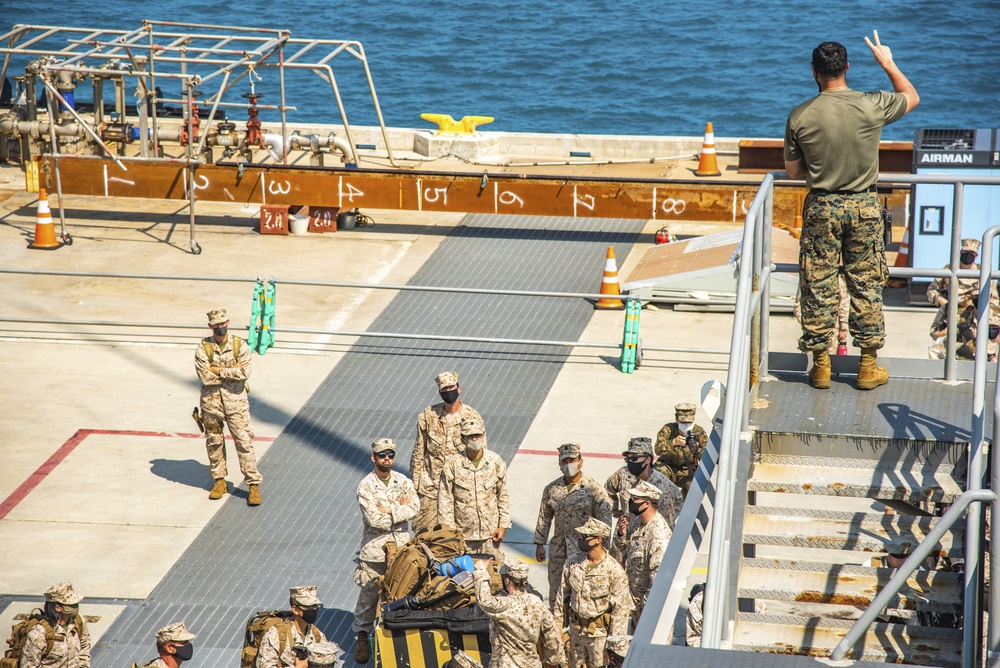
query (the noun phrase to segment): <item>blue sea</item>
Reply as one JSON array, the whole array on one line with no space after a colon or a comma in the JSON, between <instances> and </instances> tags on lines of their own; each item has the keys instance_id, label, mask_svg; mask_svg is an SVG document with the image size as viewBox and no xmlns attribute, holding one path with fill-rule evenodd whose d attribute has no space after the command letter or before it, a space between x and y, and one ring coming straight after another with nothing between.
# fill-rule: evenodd
<instances>
[{"instance_id":1,"label":"blue sea","mask_svg":"<svg viewBox=\"0 0 1000 668\"><path fill-rule=\"evenodd\" d=\"M713 121L716 136L781 137L789 108L817 92L809 67L811 50L823 40L841 41L849 51L848 85L864 91L890 87L863 40L876 29L922 97L920 107L884 131L883 139L912 140L916 129L1000 127L1000 78L996 73L999 0L929 1L844 0L837 2L678 0L612 0L465 2L291 0L271 3L176 0L27 2L0 0L0 27L8 30L13 23L132 29L149 19L290 29L293 37L356 40L364 45L386 123L395 127L433 127L419 117L423 112L494 116L496 121L482 129L502 131L655 135L701 135L706 121ZM296 72L288 76L289 122L340 122L330 87L310 72ZM351 124L370 125L377 121L359 61L343 53L332 61ZM277 70L264 69L258 89L267 95L262 102L277 104ZM162 82L165 94L179 96L179 85ZM244 81L227 100L237 102L247 89ZM245 119L240 110L229 110L231 117ZM271 111L261 115L265 121L277 118Z\"/></svg>"}]
</instances>

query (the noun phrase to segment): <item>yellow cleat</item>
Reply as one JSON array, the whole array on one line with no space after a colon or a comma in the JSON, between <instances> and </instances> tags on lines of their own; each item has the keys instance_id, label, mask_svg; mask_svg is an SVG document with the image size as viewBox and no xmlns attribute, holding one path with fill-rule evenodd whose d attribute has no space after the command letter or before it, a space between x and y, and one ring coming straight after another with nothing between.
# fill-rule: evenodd
<instances>
[{"instance_id":1,"label":"yellow cleat","mask_svg":"<svg viewBox=\"0 0 1000 668\"><path fill-rule=\"evenodd\" d=\"M490 123L496 120L492 117L484 116L464 116L461 120L457 121L449 114L442 114L422 113L421 118L439 125L436 134L474 134L478 126Z\"/></svg>"}]
</instances>

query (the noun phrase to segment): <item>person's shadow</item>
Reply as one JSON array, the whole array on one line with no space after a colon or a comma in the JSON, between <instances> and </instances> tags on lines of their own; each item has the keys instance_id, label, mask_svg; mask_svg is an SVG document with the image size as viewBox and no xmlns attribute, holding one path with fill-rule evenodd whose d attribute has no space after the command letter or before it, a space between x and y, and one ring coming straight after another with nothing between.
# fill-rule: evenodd
<instances>
[{"instance_id":1,"label":"person's shadow","mask_svg":"<svg viewBox=\"0 0 1000 668\"><path fill-rule=\"evenodd\" d=\"M187 485L199 489L210 491L214 482L205 463L191 459L182 460L160 459L155 459L150 461L152 473L167 480ZM229 488L230 495L246 499L248 491L237 488L230 483Z\"/></svg>"}]
</instances>

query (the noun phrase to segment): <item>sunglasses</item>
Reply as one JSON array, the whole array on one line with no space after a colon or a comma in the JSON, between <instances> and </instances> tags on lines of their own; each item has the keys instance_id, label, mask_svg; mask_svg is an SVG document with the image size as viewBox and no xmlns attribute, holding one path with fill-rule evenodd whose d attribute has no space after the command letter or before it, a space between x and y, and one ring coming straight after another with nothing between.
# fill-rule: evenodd
<instances>
[{"instance_id":1,"label":"sunglasses","mask_svg":"<svg viewBox=\"0 0 1000 668\"><path fill-rule=\"evenodd\" d=\"M637 463L645 460L648 455L628 455L630 456L625 456L625 460L632 463Z\"/></svg>"},{"instance_id":2,"label":"sunglasses","mask_svg":"<svg viewBox=\"0 0 1000 668\"><path fill-rule=\"evenodd\" d=\"M395 453L391 451L385 451L381 452L375 454L376 457L382 459L395 459Z\"/></svg>"}]
</instances>

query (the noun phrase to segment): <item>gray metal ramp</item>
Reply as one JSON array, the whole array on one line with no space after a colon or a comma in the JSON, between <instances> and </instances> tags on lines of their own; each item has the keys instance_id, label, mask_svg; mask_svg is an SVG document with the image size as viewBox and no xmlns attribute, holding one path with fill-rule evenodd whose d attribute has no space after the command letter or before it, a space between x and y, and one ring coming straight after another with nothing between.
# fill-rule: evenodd
<instances>
[{"instance_id":1,"label":"gray metal ramp","mask_svg":"<svg viewBox=\"0 0 1000 668\"><path fill-rule=\"evenodd\" d=\"M154 658L153 631L182 618L197 635L194 660L201 668L236 667L246 618L257 610L286 607L289 585L317 584L325 606L317 625L347 651L347 665L353 666L351 625L357 593L353 580L353 559L360 542L360 521L355 498L356 483L371 470L369 443L386 435L401 444L396 468L407 468L417 413L437 399L433 377L442 370L459 371L464 400L484 414L491 447L509 462L550 389L568 353L569 348L364 339L350 349L280 435L261 462L264 502L258 509L246 508L244 497L230 498L147 599L122 615L94 650L94 668L117 668ZM645 221L471 215L445 240L416 274L410 284L504 289L598 292L606 246L613 243L620 258L625 257ZM581 300L401 292L370 326L374 331L577 341L593 312L591 304Z\"/></svg>"}]
</instances>

